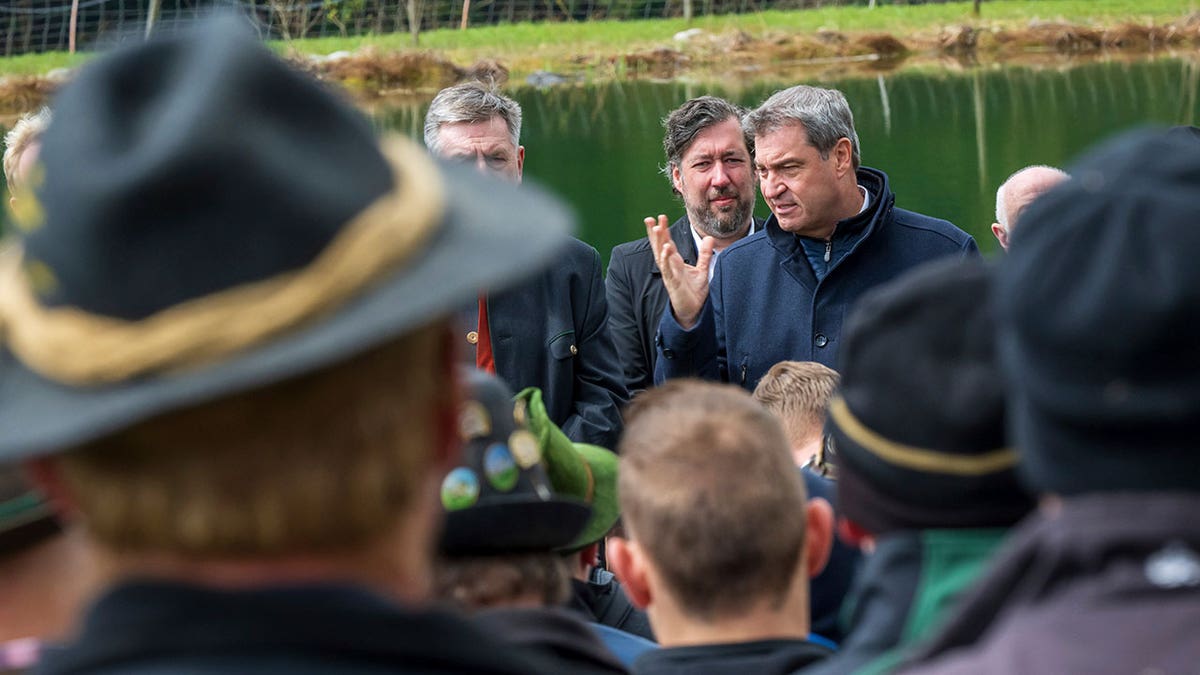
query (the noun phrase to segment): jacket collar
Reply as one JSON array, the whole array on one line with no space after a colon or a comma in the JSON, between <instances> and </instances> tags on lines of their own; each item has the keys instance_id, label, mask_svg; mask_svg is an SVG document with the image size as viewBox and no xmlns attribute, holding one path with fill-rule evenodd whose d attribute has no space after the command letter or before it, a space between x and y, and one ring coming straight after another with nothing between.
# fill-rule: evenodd
<instances>
[{"instance_id":1,"label":"jacket collar","mask_svg":"<svg viewBox=\"0 0 1200 675\"><path fill-rule=\"evenodd\" d=\"M219 654L236 649L342 660L361 658L366 662L403 664L434 660L457 664L465 672L508 673L528 672L528 664L490 637L460 619L445 613L405 609L363 589L343 585L282 587L244 591L225 591L174 583L145 581L125 583L107 592L87 611L80 634L72 644L44 652L41 673L88 672L101 666L133 662L149 655L181 665L199 654Z\"/></svg>"},{"instance_id":2,"label":"jacket collar","mask_svg":"<svg viewBox=\"0 0 1200 675\"><path fill-rule=\"evenodd\" d=\"M841 258L847 256L876 231L882 228L887 221L894 207L895 197L891 191L888 176L880 170L860 166L856 173L858 184L866 188L869 194L870 202L865 211L839 222L833 237L836 248L847 251ZM773 247L786 256L791 256L799 251L800 245L796 235L782 230L773 213L766 221L765 229Z\"/></svg>"},{"instance_id":3,"label":"jacket collar","mask_svg":"<svg viewBox=\"0 0 1200 675\"><path fill-rule=\"evenodd\" d=\"M669 231L672 241L686 264L694 266L698 258L698 251L693 237L689 217L685 214L670 226ZM754 228L756 232L764 228L766 221L757 217L753 217ZM660 276L661 272L655 263L650 273L654 276Z\"/></svg>"},{"instance_id":4,"label":"jacket collar","mask_svg":"<svg viewBox=\"0 0 1200 675\"><path fill-rule=\"evenodd\" d=\"M1065 498L1058 507L1044 509L1026 520L1011 536L1010 540L994 558L990 570L958 607L952 622L916 657L921 660L978 642L998 616L1047 601L1068 583L1077 587L1091 578L1108 596L1136 597L1171 589L1192 589L1200 579L1200 521L1194 516L1200 509L1200 494L1180 493L1102 493ZM1113 568L1118 565L1126 566L1119 575Z\"/></svg>"},{"instance_id":5,"label":"jacket collar","mask_svg":"<svg viewBox=\"0 0 1200 675\"><path fill-rule=\"evenodd\" d=\"M932 619L930 612L941 613L956 599L974 577L963 572L989 559L1008 531L1002 528L897 531L879 537L874 553L868 556L848 603L850 632L837 658L844 663L849 660L856 664L864 664L901 645L913 622L926 623Z\"/></svg>"}]
</instances>

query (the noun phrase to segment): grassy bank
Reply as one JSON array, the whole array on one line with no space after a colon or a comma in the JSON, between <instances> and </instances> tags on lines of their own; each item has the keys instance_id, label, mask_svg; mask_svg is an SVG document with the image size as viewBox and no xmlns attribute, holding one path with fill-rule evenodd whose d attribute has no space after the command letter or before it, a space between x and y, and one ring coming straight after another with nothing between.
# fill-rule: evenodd
<instances>
[{"instance_id":1,"label":"grassy bank","mask_svg":"<svg viewBox=\"0 0 1200 675\"><path fill-rule=\"evenodd\" d=\"M970 2L924 5L830 8L702 17L687 25L682 19L498 25L422 33L420 49L414 49L407 34L297 40L274 46L300 60L337 52L353 52L352 58L311 65L319 75L347 83L353 89L371 93L434 89L465 75L468 65L489 59L492 71L505 71L518 79L541 69L592 80L643 74L671 78L685 71L717 67L793 63L826 59L896 59L919 54L951 55L1001 59L1014 54L1042 51L1082 53L1111 50L1195 49L1200 37L1200 0L987 0L980 17L973 17ZM89 56L52 53L0 59L0 75L33 76L79 64ZM676 32L698 28L698 34L686 41L674 40Z\"/></svg>"}]
</instances>

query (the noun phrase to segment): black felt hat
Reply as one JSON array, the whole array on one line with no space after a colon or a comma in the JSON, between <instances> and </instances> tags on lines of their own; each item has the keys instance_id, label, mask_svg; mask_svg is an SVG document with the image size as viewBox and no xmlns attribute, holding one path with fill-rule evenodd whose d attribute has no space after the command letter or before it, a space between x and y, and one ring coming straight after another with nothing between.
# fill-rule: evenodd
<instances>
[{"instance_id":1,"label":"black felt hat","mask_svg":"<svg viewBox=\"0 0 1200 675\"><path fill-rule=\"evenodd\" d=\"M536 272L566 241L572 218L561 204L533 187L516 188L480 177L468 168L441 166L405 138L377 139L367 119L311 78L276 59L237 18L212 18L176 36L115 52L86 65L54 101L55 119L44 136L34 195L18 196L17 241L0 268L0 461L45 454L107 434L154 415L281 380L337 362L429 323L475 297Z\"/></svg>"},{"instance_id":2,"label":"black felt hat","mask_svg":"<svg viewBox=\"0 0 1200 675\"><path fill-rule=\"evenodd\" d=\"M1090 153L1072 169L1073 177L1031 204L998 277L997 304L1001 323L1000 352L1010 378L1014 434L1023 451L1022 474L1034 490L1068 495L1097 491L1200 490L1195 448L1200 434L1200 219L1200 146L1192 133L1140 131L1114 139Z\"/></svg>"},{"instance_id":3,"label":"black felt hat","mask_svg":"<svg viewBox=\"0 0 1200 675\"><path fill-rule=\"evenodd\" d=\"M836 441L839 511L875 535L893 530L1006 526L1018 521L1033 505L1018 483L1015 472L1017 453L1006 443L1004 390L995 350L995 324L991 309L992 272L978 260L935 261L863 296L849 317L839 357L840 389L830 406L828 429Z\"/></svg>"},{"instance_id":4,"label":"black felt hat","mask_svg":"<svg viewBox=\"0 0 1200 675\"><path fill-rule=\"evenodd\" d=\"M496 376L472 369L465 376L468 398L461 411L459 427L464 442L461 464L445 475L440 494L447 515L440 547L444 554L454 556L553 551L569 544L583 531L591 515L591 508L582 500L554 492L546 470L543 450L537 438L528 428L526 400L515 400L509 388Z\"/></svg>"}]
</instances>

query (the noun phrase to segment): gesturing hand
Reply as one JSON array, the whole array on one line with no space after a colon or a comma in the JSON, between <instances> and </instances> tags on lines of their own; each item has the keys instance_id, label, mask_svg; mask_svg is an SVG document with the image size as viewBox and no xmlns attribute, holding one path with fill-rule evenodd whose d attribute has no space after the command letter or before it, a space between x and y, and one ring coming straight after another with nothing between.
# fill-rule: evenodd
<instances>
[{"instance_id":1,"label":"gesturing hand","mask_svg":"<svg viewBox=\"0 0 1200 675\"><path fill-rule=\"evenodd\" d=\"M660 215L656 219L648 217L644 219L648 238L669 297L673 313L680 326L686 329L692 328L696 323L709 291L708 271L715 243L713 237L705 237L701 242L695 267L686 264L670 238L667 215Z\"/></svg>"}]
</instances>

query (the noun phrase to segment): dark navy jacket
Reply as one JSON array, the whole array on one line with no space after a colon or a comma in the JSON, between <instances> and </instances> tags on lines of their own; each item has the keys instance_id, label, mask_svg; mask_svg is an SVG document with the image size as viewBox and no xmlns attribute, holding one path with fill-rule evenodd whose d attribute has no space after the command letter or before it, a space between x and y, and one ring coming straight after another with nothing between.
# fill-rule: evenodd
<instances>
[{"instance_id":1,"label":"dark navy jacket","mask_svg":"<svg viewBox=\"0 0 1200 675\"><path fill-rule=\"evenodd\" d=\"M780 229L773 215L763 230L727 248L718 259L710 291L697 325L686 331L679 326L669 308L662 315L659 331L659 357L655 371L655 381L687 376L734 382L751 391L771 366L783 360L817 361L833 368L844 321L850 307L865 292L931 260L949 255L978 256L978 249L971 236L946 221L897 208L884 173L864 167L858 170L858 182L870 192L870 203L866 212L840 222L833 238L828 274L818 281L799 237Z\"/></svg>"},{"instance_id":2,"label":"dark navy jacket","mask_svg":"<svg viewBox=\"0 0 1200 675\"><path fill-rule=\"evenodd\" d=\"M620 412L627 399L615 348L608 332L608 314L599 256L594 248L573 238L552 266L528 282L488 297L488 319L497 374L516 392L532 385L541 388L550 419L575 441L613 449L622 428ZM464 312L465 332L477 331L477 307ZM467 345L472 359L475 352L473 345Z\"/></svg>"}]
</instances>

